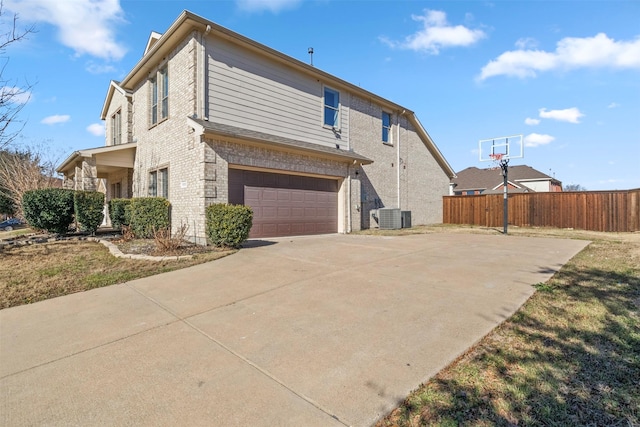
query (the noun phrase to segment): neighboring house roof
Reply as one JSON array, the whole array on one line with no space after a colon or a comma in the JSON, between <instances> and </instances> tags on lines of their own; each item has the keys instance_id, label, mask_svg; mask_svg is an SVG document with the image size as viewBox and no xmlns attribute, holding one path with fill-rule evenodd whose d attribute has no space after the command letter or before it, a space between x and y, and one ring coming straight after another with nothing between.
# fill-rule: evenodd
<instances>
[{"instance_id":1,"label":"neighboring house roof","mask_svg":"<svg viewBox=\"0 0 640 427\"><path fill-rule=\"evenodd\" d=\"M462 191L479 190L487 194L491 191L501 187L503 183L502 170L488 168L482 169L475 167L469 167L457 173L457 177L450 181L455 184L454 192ZM509 182L516 187L525 187L527 182L548 180L555 184L561 185L560 181L529 166L525 165L509 166L508 174ZM525 189L518 190L517 188L512 192L520 192ZM527 188L528 192L533 190Z\"/></svg>"},{"instance_id":2,"label":"neighboring house roof","mask_svg":"<svg viewBox=\"0 0 640 427\"><path fill-rule=\"evenodd\" d=\"M373 163L372 160L365 157L354 152L291 139L264 133L198 119L190 118L191 121L201 126L206 133L218 135L227 138L240 140L258 145L265 145L265 141L269 144L269 148L275 148L280 147L288 152L297 151L326 158L333 158L343 160L355 161L364 165Z\"/></svg>"},{"instance_id":3,"label":"neighboring house roof","mask_svg":"<svg viewBox=\"0 0 640 427\"><path fill-rule=\"evenodd\" d=\"M312 66L239 34L186 10L172 24L167 31L158 38L158 33L152 34L143 57L125 77L118 86L126 91L132 91L137 83L147 78L150 70L173 50L176 44L183 40L189 33L195 30L208 34L212 34L236 44L258 55L266 56L273 60L285 64L295 70L322 80L329 83L337 89L344 89L355 93L364 98L373 100L385 108L406 114L435 160L450 178L455 177L455 172L451 167L429 135L420 123L414 112L404 107ZM105 112L103 108L103 120Z\"/></svg>"}]
</instances>

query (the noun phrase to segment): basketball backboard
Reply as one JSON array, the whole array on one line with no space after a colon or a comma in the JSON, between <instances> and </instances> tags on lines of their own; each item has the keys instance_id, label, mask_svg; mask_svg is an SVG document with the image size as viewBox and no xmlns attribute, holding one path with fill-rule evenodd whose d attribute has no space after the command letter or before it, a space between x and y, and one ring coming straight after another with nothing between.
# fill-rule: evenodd
<instances>
[{"instance_id":1,"label":"basketball backboard","mask_svg":"<svg viewBox=\"0 0 640 427\"><path fill-rule=\"evenodd\" d=\"M523 157L523 150L524 146L523 139L523 135L514 135L510 136L479 140L479 161L487 161L506 160Z\"/></svg>"}]
</instances>

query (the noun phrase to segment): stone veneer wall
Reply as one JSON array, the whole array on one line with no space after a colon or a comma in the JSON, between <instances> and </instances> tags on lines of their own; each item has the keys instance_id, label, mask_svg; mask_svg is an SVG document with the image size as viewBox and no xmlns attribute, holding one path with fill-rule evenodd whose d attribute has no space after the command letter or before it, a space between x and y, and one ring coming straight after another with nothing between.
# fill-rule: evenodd
<instances>
[{"instance_id":1,"label":"stone veneer wall","mask_svg":"<svg viewBox=\"0 0 640 427\"><path fill-rule=\"evenodd\" d=\"M351 147L358 153L374 160L373 164L363 166L357 178L361 185L362 227L367 229L375 224L370 224L370 211L382 207L399 208L412 211L412 225L440 223L442 219L442 196L448 193L449 178L435 160L406 117L396 111L388 111L371 101L352 95L350 118L351 122L350 135ZM384 110L392 114L391 144L382 143L382 129L381 116ZM397 149L398 126L400 126L400 164L398 164ZM400 167L400 206L398 206L398 167Z\"/></svg>"}]
</instances>

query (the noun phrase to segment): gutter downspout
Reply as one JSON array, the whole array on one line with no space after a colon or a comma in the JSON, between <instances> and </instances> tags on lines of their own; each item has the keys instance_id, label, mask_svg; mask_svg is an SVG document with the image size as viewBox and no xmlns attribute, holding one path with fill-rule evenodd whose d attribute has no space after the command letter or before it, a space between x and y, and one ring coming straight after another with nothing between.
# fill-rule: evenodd
<instances>
[{"instance_id":1,"label":"gutter downspout","mask_svg":"<svg viewBox=\"0 0 640 427\"><path fill-rule=\"evenodd\" d=\"M202 67L197 68L203 70L201 75L200 80L201 87L199 91L199 96L201 96L201 103L200 108L202 109L201 114L202 114L201 118L204 120L209 120L208 113L208 72L207 47L206 39L211 30L211 26L209 24L202 35L201 44L202 53L200 59L202 63Z\"/></svg>"},{"instance_id":2,"label":"gutter downspout","mask_svg":"<svg viewBox=\"0 0 640 427\"><path fill-rule=\"evenodd\" d=\"M400 170L401 172L400 163L400 117L405 114L406 110L403 110L402 113L398 113L397 120L397 130L396 128L397 134L396 142L397 148L397 157L396 161L397 173L397 205L398 209L401 209L401 179Z\"/></svg>"},{"instance_id":3,"label":"gutter downspout","mask_svg":"<svg viewBox=\"0 0 640 427\"><path fill-rule=\"evenodd\" d=\"M352 196L351 191L351 177L350 173L351 165L347 163L347 217L346 230L347 234L351 233L352 229L351 220L352 222L351 215L351 200Z\"/></svg>"}]
</instances>

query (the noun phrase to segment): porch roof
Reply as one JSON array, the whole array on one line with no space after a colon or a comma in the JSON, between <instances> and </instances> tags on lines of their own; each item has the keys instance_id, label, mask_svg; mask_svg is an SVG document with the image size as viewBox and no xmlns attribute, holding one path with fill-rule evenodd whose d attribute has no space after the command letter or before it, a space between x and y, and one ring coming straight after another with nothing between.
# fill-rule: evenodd
<instances>
[{"instance_id":1,"label":"porch roof","mask_svg":"<svg viewBox=\"0 0 640 427\"><path fill-rule=\"evenodd\" d=\"M123 168L133 168L137 143L133 142L131 143L122 144L111 146L105 146L79 150L74 152L56 168L56 172L66 175L73 175L77 163L87 159L95 159L97 171L99 177Z\"/></svg>"}]
</instances>

